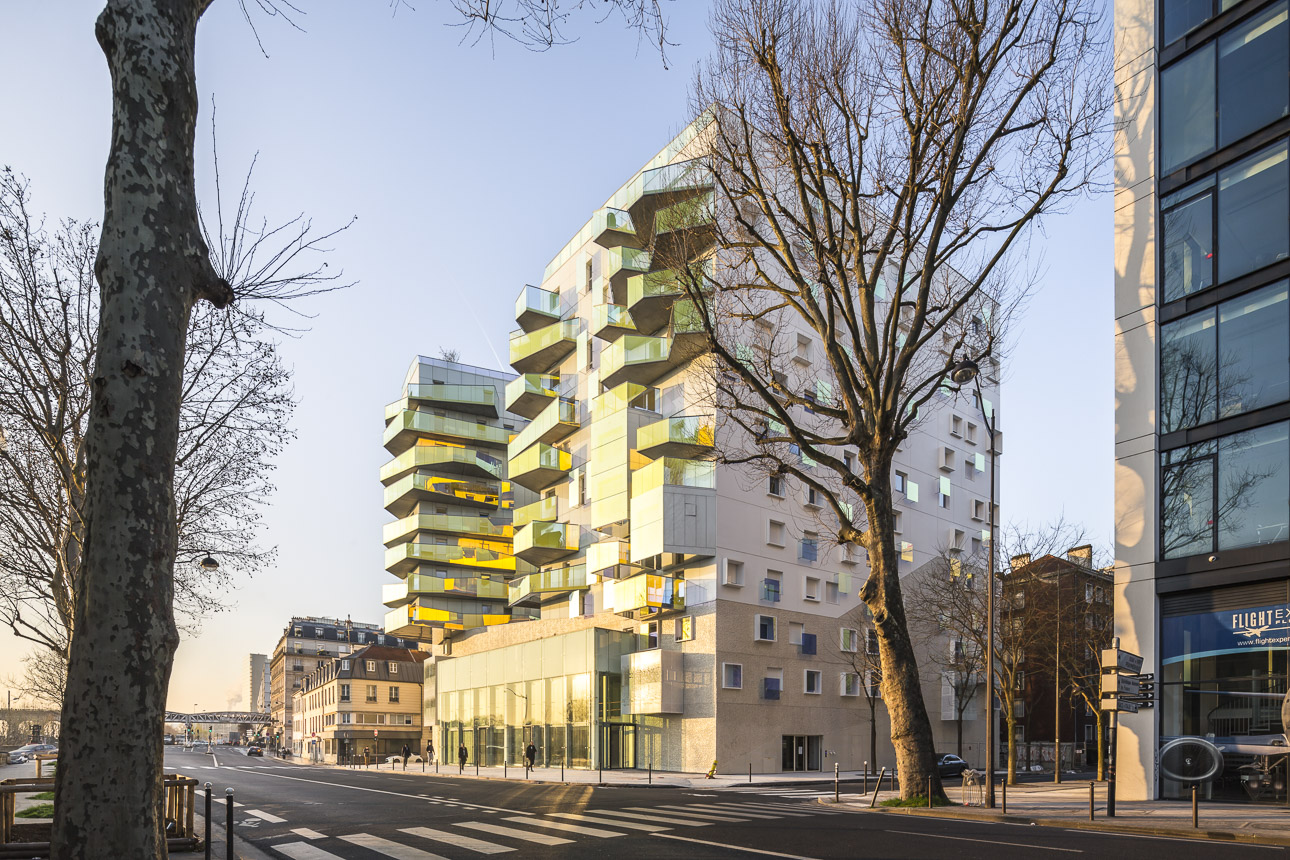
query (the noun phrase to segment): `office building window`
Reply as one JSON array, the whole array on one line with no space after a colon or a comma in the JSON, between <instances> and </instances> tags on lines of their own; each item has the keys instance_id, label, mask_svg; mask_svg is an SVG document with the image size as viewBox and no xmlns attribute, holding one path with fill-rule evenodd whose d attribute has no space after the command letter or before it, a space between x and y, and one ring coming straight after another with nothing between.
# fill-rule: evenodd
<instances>
[{"instance_id":1,"label":"office building window","mask_svg":"<svg viewBox=\"0 0 1290 860\"><path fill-rule=\"evenodd\" d=\"M1173 64L1161 72L1160 81L1161 144L1160 153L1162 174L1166 174L1188 162L1213 150L1215 131L1215 94L1214 90L1215 56L1212 44Z\"/></svg>"},{"instance_id":2,"label":"office building window","mask_svg":"<svg viewBox=\"0 0 1290 860\"><path fill-rule=\"evenodd\" d=\"M735 663L723 663L722 680L723 688L730 689L742 689L742 665Z\"/></svg>"},{"instance_id":3,"label":"office building window","mask_svg":"<svg viewBox=\"0 0 1290 860\"><path fill-rule=\"evenodd\" d=\"M1218 248L1217 278L1222 282L1285 258L1290 251L1290 238L1286 224L1290 211L1290 171L1287 167L1287 144L1283 141L1220 171L1218 178L1217 232Z\"/></svg>"}]
</instances>

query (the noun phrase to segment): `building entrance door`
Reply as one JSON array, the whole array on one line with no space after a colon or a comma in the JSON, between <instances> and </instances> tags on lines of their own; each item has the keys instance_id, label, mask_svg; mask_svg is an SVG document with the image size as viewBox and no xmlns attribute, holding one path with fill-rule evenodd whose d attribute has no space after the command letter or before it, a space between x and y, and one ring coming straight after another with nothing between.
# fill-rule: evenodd
<instances>
[{"instance_id":1,"label":"building entrance door","mask_svg":"<svg viewBox=\"0 0 1290 860\"><path fill-rule=\"evenodd\" d=\"M821 771L822 736L814 735L812 736L782 736L782 771L787 772L810 771Z\"/></svg>"},{"instance_id":2,"label":"building entrance door","mask_svg":"<svg viewBox=\"0 0 1290 860\"><path fill-rule=\"evenodd\" d=\"M601 726L601 746L600 753L603 758L603 767L611 769L635 768L635 725L607 724Z\"/></svg>"}]
</instances>

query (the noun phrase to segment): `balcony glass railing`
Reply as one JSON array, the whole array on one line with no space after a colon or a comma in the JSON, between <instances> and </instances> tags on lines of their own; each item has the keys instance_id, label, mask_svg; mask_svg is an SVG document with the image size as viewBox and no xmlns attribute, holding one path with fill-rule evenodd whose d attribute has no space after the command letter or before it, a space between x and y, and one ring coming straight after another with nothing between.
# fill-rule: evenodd
<instances>
[{"instance_id":1,"label":"balcony glass railing","mask_svg":"<svg viewBox=\"0 0 1290 860\"><path fill-rule=\"evenodd\" d=\"M633 276L628 279L627 298L629 308L636 306L643 300L673 298L684 295L685 289L672 270L663 270Z\"/></svg>"},{"instance_id":2,"label":"balcony glass railing","mask_svg":"<svg viewBox=\"0 0 1290 860\"><path fill-rule=\"evenodd\" d=\"M517 555L529 549L538 549L573 552L579 548L579 527L567 523L543 521L532 521L515 533L514 550Z\"/></svg>"},{"instance_id":3,"label":"balcony glass railing","mask_svg":"<svg viewBox=\"0 0 1290 860\"><path fill-rule=\"evenodd\" d=\"M534 397L551 398L559 396L560 378L558 374L546 374L530 373L520 375L506 384L505 392L506 405L508 410L518 402L521 397L530 396Z\"/></svg>"},{"instance_id":4,"label":"balcony glass railing","mask_svg":"<svg viewBox=\"0 0 1290 860\"><path fill-rule=\"evenodd\" d=\"M625 540L610 540L592 544L587 547L586 558L586 565L591 572L596 573L620 565L630 564L630 543Z\"/></svg>"},{"instance_id":5,"label":"balcony glass railing","mask_svg":"<svg viewBox=\"0 0 1290 860\"><path fill-rule=\"evenodd\" d=\"M602 354L601 380L605 380L625 368L662 362L669 358L671 343L670 338L635 335L626 335L613 343Z\"/></svg>"},{"instance_id":6,"label":"balcony glass railing","mask_svg":"<svg viewBox=\"0 0 1290 860\"><path fill-rule=\"evenodd\" d=\"M500 486L492 484L473 482L413 474L405 477L387 487L384 496L384 505L388 507L412 492L416 492L447 497L458 501L493 507L499 507L501 500L500 495L505 492L509 492L509 485L503 481Z\"/></svg>"},{"instance_id":7,"label":"balcony glass railing","mask_svg":"<svg viewBox=\"0 0 1290 860\"><path fill-rule=\"evenodd\" d=\"M572 458L570 453L553 447L544 443L537 443L510 460L509 469L512 480L543 470L553 470L567 473L572 467Z\"/></svg>"},{"instance_id":8,"label":"balcony glass railing","mask_svg":"<svg viewBox=\"0 0 1290 860\"><path fill-rule=\"evenodd\" d=\"M651 263L651 257L649 252L644 250L625 247L608 249L605 256L605 277L613 277L623 271L632 272L645 272L649 270Z\"/></svg>"},{"instance_id":9,"label":"balcony glass railing","mask_svg":"<svg viewBox=\"0 0 1290 860\"><path fill-rule=\"evenodd\" d=\"M558 499L553 495L515 510L513 517L513 527L518 530L532 521L555 521L558 516Z\"/></svg>"},{"instance_id":10,"label":"balcony glass railing","mask_svg":"<svg viewBox=\"0 0 1290 860\"><path fill-rule=\"evenodd\" d=\"M664 574L645 573L618 581L613 586L613 610L618 613L648 609L685 609L685 580Z\"/></svg>"},{"instance_id":11,"label":"balcony glass railing","mask_svg":"<svg viewBox=\"0 0 1290 860\"><path fill-rule=\"evenodd\" d=\"M607 329L620 329L626 331L635 331L636 327L631 315L626 306L610 304L604 304L593 307L592 326L593 333L599 335Z\"/></svg>"},{"instance_id":12,"label":"balcony glass railing","mask_svg":"<svg viewBox=\"0 0 1290 860\"><path fill-rule=\"evenodd\" d=\"M385 564L387 571L402 562L457 565L496 570L515 571L515 560L508 545L505 549L480 546L473 546L409 543L395 546L385 551Z\"/></svg>"},{"instance_id":13,"label":"balcony glass railing","mask_svg":"<svg viewBox=\"0 0 1290 860\"><path fill-rule=\"evenodd\" d=\"M514 365L562 343L567 343L569 347L575 346L579 325L576 319L560 321L528 333L516 333L512 335L509 344L510 363Z\"/></svg>"},{"instance_id":14,"label":"balcony glass railing","mask_svg":"<svg viewBox=\"0 0 1290 860\"><path fill-rule=\"evenodd\" d=\"M676 416L641 427L637 432L637 448L643 450L670 443L709 447L714 446L714 424L711 416Z\"/></svg>"},{"instance_id":15,"label":"balcony glass railing","mask_svg":"<svg viewBox=\"0 0 1290 860\"><path fill-rule=\"evenodd\" d=\"M712 184L711 171L698 159L665 165L661 167L645 171L641 175L641 190L644 195L710 188Z\"/></svg>"},{"instance_id":16,"label":"balcony glass railing","mask_svg":"<svg viewBox=\"0 0 1290 860\"><path fill-rule=\"evenodd\" d=\"M413 400L421 400L443 404L449 407L457 406L486 408L490 407L495 410L497 405L497 391L493 386L446 384L414 384L407 385L407 398Z\"/></svg>"},{"instance_id":17,"label":"balcony glass railing","mask_svg":"<svg viewBox=\"0 0 1290 860\"><path fill-rule=\"evenodd\" d=\"M663 486L681 486L695 488L715 488L715 466L713 462L672 458L661 458L632 473L632 493L633 497Z\"/></svg>"},{"instance_id":18,"label":"balcony glass railing","mask_svg":"<svg viewBox=\"0 0 1290 860\"><path fill-rule=\"evenodd\" d=\"M655 214L655 236L678 230L710 225L713 220L713 194L707 193L661 209Z\"/></svg>"},{"instance_id":19,"label":"balcony glass railing","mask_svg":"<svg viewBox=\"0 0 1290 860\"><path fill-rule=\"evenodd\" d=\"M452 465L473 467L495 478L502 478L502 459L472 449L452 446L418 445L409 449L382 466L379 479L384 483L414 468L423 468L446 467Z\"/></svg>"},{"instance_id":20,"label":"balcony glass railing","mask_svg":"<svg viewBox=\"0 0 1290 860\"><path fill-rule=\"evenodd\" d=\"M630 215L627 211L610 207L606 207L597 211L593 217L592 235L598 238L609 231L626 234L635 235L636 231Z\"/></svg>"},{"instance_id":21,"label":"balcony glass railing","mask_svg":"<svg viewBox=\"0 0 1290 860\"><path fill-rule=\"evenodd\" d=\"M507 539L511 539L513 532L511 524L497 524L482 516L471 516L428 514L415 514L383 525L383 538L386 544L419 531L430 531Z\"/></svg>"},{"instance_id":22,"label":"balcony glass railing","mask_svg":"<svg viewBox=\"0 0 1290 860\"><path fill-rule=\"evenodd\" d=\"M516 302L515 313L517 320L527 312L545 315L557 319L560 314L560 301L558 293L549 291L527 284L520 292Z\"/></svg>"},{"instance_id":23,"label":"balcony glass railing","mask_svg":"<svg viewBox=\"0 0 1290 860\"><path fill-rule=\"evenodd\" d=\"M505 428L443 416L439 416L429 412L403 410L401 415L394 418L386 428L383 443L388 444L395 436L408 431L459 440L467 440L501 446L508 444L511 434Z\"/></svg>"},{"instance_id":24,"label":"balcony glass railing","mask_svg":"<svg viewBox=\"0 0 1290 860\"><path fill-rule=\"evenodd\" d=\"M505 599L508 593L507 582L503 577L490 577L470 576L448 577L420 574L410 574L402 584L410 595L457 596L496 599Z\"/></svg>"},{"instance_id":25,"label":"balcony glass railing","mask_svg":"<svg viewBox=\"0 0 1290 860\"><path fill-rule=\"evenodd\" d=\"M552 402L516 436L509 448L514 451L523 451L537 441L555 442L566 437L577 430L580 425L576 400L561 398Z\"/></svg>"},{"instance_id":26,"label":"balcony glass railing","mask_svg":"<svg viewBox=\"0 0 1290 860\"><path fill-rule=\"evenodd\" d=\"M509 602L514 603L520 601L532 594L573 591L589 587L590 583L585 565L575 565L531 574L517 578L509 586Z\"/></svg>"}]
</instances>

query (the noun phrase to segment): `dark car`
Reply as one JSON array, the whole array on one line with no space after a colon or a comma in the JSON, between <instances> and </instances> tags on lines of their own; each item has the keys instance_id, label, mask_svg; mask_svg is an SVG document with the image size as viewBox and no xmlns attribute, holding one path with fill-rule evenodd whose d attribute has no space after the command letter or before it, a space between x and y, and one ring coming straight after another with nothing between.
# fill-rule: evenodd
<instances>
[{"instance_id":1,"label":"dark car","mask_svg":"<svg viewBox=\"0 0 1290 860\"><path fill-rule=\"evenodd\" d=\"M248 748L246 755L249 756L254 756L263 757L263 748L259 746L252 746Z\"/></svg>"},{"instance_id":2,"label":"dark car","mask_svg":"<svg viewBox=\"0 0 1290 860\"><path fill-rule=\"evenodd\" d=\"M58 749L56 745L50 744L29 744L10 751L8 755L9 763L13 764L24 763L33 760L34 756L38 754L48 754L57 753Z\"/></svg>"},{"instance_id":3,"label":"dark car","mask_svg":"<svg viewBox=\"0 0 1290 860\"><path fill-rule=\"evenodd\" d=\"M959 776L964 770L968 769L968 764L955 754L942 754L937 757L936 763L939 777L948 777Z\"/></svg>"}]
</instances>

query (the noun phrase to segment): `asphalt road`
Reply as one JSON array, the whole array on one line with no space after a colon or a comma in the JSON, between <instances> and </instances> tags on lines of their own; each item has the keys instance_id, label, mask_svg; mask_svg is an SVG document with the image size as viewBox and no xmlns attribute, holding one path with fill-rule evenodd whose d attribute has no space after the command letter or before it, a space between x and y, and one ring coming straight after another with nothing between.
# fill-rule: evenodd
<instances>
[{"instance_id":1,"label":"asphalt road","mask_svg":"<svg viewBox=\"0 0 1290 860\"><path fill-rule=\"evenodd\" d=\"M233 787L235 832L269 855L294 860L456 860L505 853L515 858L705 858L776 857L804 860L849 860L853 858L1056 858L1129 856L1168 851L1171 860L1218 860L1289 856L1283 849L1185 839L1160 838L830 809L812 799L829 791L824 787L707 790L532 784L423 775L415 763L407 773L316 768L268 758L248 758L236 749L217 750L214 755L177 749L167 751L167 767L212 784L217 802ZM226 814L219 808L212 819L222 823Z\"/></svg>"}]
</instances>

